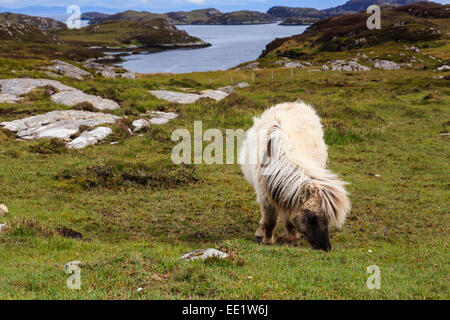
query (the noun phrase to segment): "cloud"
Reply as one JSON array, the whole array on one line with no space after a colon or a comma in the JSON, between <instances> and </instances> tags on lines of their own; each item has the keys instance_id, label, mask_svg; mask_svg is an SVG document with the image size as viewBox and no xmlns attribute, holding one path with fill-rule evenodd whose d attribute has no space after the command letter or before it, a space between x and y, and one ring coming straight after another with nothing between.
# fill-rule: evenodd
<instances>
[{"instance_id":1,"label":"cloud","mask_svg":"<svg viewBox=\"0 0 450 320\"><path fill-rule=\"evenodd\" d=\"M205 0L187 0L188 3L197 4L201 4L205 3Z\"/></svg>"}]
</instances>

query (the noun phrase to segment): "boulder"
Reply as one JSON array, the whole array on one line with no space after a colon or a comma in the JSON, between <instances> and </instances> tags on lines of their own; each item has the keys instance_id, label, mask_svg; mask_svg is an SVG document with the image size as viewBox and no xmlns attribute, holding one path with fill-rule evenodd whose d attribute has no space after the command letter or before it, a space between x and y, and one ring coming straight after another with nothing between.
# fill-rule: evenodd
<instances>
[{"instance_id":1,"label":"boulder","mask_svg":"<svg viewBox=\"0 0 450 320\"><path fill-rule=\"evenodd\" d=\"M56 64L48 67L46 68L50 70L61 74L65 76L79 80L83 80L86 78L92 78L92 74L71 64L58 60L52 60Z\"/></svg>"},{"instance_id":2,"label":"boulder","mask_svg":"<svg viewBox=\"0 0 450 320\"><path fill-rule=\"evenodd\" d=\"M102 77L110 79L112 79L116 78L116 73L113 68L105 68L104 70L96 72L96 73L100 73Z\"/></svg>"},{"instance_id":3,"label":"boulder","mask_svg":"<svg viewBox=\"0 0 450 320\"><path fill-rule=\"evenodd\" d=\"M8 224L6 223L2 224L0 224L0 232L2 232L6 230L8 226Z\"/></svg>"},{"instance_id":4,"label":"boulder","mask_svg":"<svg viewBox=\"0 0 450 320\"><path fill-rule=\"evenodd\" d=\"M150 126L150 122L147 120L143 119L140 119L133 121L132 126L134 127L133 131L136 132L137 132L143 129Z\"/></svg>"},{"instance_id":5,"label":"boulder","mask_svg":"<svg viewBox=\"0 0 450 320\"><path fill-rule=\"evenodd\" d=\"M235 91L234 87L230 85L231 86L227 86L223 87L217 89L221 91L222 91L228 94L231 94L235 92Z\"/></svg>"},{"instance_id":6,"label":"boulder","mask_svg":"<svg viewBox=\"0 0 450 320\"><path fill-rule=\"evenodd\" d=\"M374 65L375 68L386 70L396 70L400 69L400 66L396 63L391 61L385 60L375 60Z\"/></svg>"},{"instance_id":7,"label":"boulder","mask_svg":"<svg viewBox=\"0 0 450 320\"><path fill-rule=\"evenodd\" d=\"M239 83L233 87L237 88L245 88L251 86L246 82L241 82Z\"/></svg>"},{"instance_id":8,"label":"boulder","mask_svg":"<svg viewBox=\"0 0 450 320\"><path fill-rule=\"evenodd\" d=\"M130 72L125 72L127 73L121 73L120 76L121 78L128 79L135 79L136 77L134 73Z\"/></svg>"},{"instance_id":9,"label":"boulder","mask_svg":"<svg viewBox=\"0 0 450 320\"><path fill-rule=\"evenodd\" d=\"M96 144L104 139L113 132L110 128L106 127L98 127L90 131L84 131L81 135L70 142L66 144L67 147L73 149L79 149L84 148L90 145Z\"/></svg>"}]
</instances>

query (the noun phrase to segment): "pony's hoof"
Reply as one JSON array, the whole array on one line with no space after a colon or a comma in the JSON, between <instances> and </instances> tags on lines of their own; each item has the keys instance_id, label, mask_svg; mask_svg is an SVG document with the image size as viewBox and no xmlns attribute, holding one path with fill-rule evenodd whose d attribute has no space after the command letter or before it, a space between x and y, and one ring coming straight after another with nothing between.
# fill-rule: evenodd
<instances>
[{"instance_id":1,"label":"pony's hoof","mask_svg":"<svg viewBox=\"0 0 450 320\"><path fill-rule=\"evenodd\" d=\"M255 242L259 244L262 244L263 240L263 237L260 237L256 236L255 238Z\"/></svg>"}]
</instances>

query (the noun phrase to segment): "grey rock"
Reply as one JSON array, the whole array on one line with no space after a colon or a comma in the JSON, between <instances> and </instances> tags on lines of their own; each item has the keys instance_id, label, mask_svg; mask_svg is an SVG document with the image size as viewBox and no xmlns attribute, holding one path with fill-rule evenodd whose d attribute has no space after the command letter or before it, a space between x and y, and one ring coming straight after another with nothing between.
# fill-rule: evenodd
<instances>
[{"instance_id":1,"label":"grey rock","mask_svg":"<svg viewBox=\"0 0 450 320\"><path fill-rule=\"evenodd\" d=\"M0 94L0 103L15 103L21 100L22 99L14 95L10 94Z\"/></svg>"},{"instance_id":2,"label":"grey rock","mask_svg":"<svg viewBox=\"0 0 450 320\"><path fill-rule=\"evenodd\" d=\"M116 73L113 68L107 68L101 71L96 72L99 73L100 73L102 77L110 79L112 79L116 78Z\"/></svg>"},{"instance_id":3,"label":"grey rock","mask_svg":"<svg viewBox=\"0 0 450 320\"><path fill-rule=\"evenodd\" d=\"M331 70L334 71L369 71L370 69L369 67L359 64L357 61L353 60L345 61L347 60L336 60L331 62Z\"/></svg>"},{"instance_id":4,"label":"grey rock","mask_svg":"<svg viewBox=\"0 0 450 320\"><path fill-rule=\"evenodd\" d=\"M84 92L76 90L78 91L63 91L55 94L51 96L51 100L57 103L63 104L67 106L74 106L80 103L85 102L91 103L95 109L100 110L113 110L121 107L115 102L111 100L102 98L97 96L85 94Z\"/></svg>"},{"instance_id":5,"label":"grey rock","mask_svg":"<svg viewBox=\"0 0 450 320\"><path fill-rule=\"evenodd\" d=\"M155 124L160 125L168 123L169 121L177 118L178 116L179 115L175 113L156 111L151 111L150 114L152 117L153 118L148 121L152 124Z\"/></svg>"},{"instance_id":6,"label":"grey rock","mask_svg":"<svg viewBox=\"0 0 450 320\"><path fill-rule=\"evenodd\" d=\"M217 89L224 92L230 94L234 93L235 91L234 87L230 85L231 86L227 86L219 88Z\"/></svg>"},{"instance_id":7,"label":"grey rock","mask_svg":"<svg viewBox=\"0 0 450 320\"><path fill-rule=\"evenodd\" d=\"M235 84L235 88L245 88L251 86L246 82L241 82L236 85Z\"/></svg>"},{"instance_id":8,"label":"grey rock","mask_svg":"<svg viewBox=\"0 0 450 320\"><path fill-rule=\"evenodd\" d=\"M181 257L180 259L194 260L197 259L205 259L214 257L222 259L224 259L228 257L229 256L225 253L216 249L210 248L206 249L202 249L193 251L186 254Z\"/></svg>"},{"instance_id":9,"label":"grey rock","mask_svg":"<svg viewBox=\"0 0 450 320\"><path fill-rule=\"evenodd\" d=\"M227 97L229 94L225 92L218 90L205 90L200 92L202 97L210 98L217 101L220 101Z\"/></svg>"},{"instance_id":10,"label":"grey rock","mask_svg":"<svg viewBox=\"0 0 450 320\"><path fill-rule=\"evenodd\" d=\"M210 98L219 101L223 99L229 95L228 93L218 90L205 90L199 93L201 94L183 93L164 90L151 90L148 92L160 99L165 100L169 102L184 104L189 104L194 103L198 100L202 98Z\"/></svg>"},{"instance_id":11,"label":"grey rock","mask_svg":"<svg viewBox=\"0 0 450 320\"><path fill-rule=\"evenodd\" d=\"M133 130L134 132L138 132L138 131L142 130L142 129L150 126L150 122L147 120L143 119L134 120L132 124L134 128Z\"/></svg>"},{"instance_id":12,"label":"grey rock","mask_svg":"<svg viewBox=\"0 0 450 320\"><path fill-rule=\"evenodd\" d=\"M435 70L438 71L446 71L450 70L450 66L448 65L443 65L439 67Z\"/></svg>"},{"instance_id":13,"label":"grey rock","mask_svg":"<svg viewBox=\"0 0 450 320\"><path fill-rule=\"evenodd\" d=\"M400 66L396 63L391 61L385 60L375 60L374 65L375 68L386 70L396 70L400 69Z\"/></svg>"},{"instance_id":14,"label":"grey rock","mask_svg":"<svg viewBox=\"0 0 450 320\"><path fill-rule=\"evenodd\" d=\"M254 62L247 64L241 67L237 68L237 70L258 70L259 68L259 62Z\"/></svg>"},{"instance_id":15,"label":"grey rock","mask_svg":"<svg viewBox=\"0 0 450 320\"><path fill-rule=\"evenodd\" d=\"M51 86L58 90L59 92L52 95L51 100L57 103L63 104L67 106L73 106L82 102L90 102L97 110L113 110L121 107L116 102L96 96L86 94L78 89L64 85L58 81L54 80L42 79L17 78L13 79L6 79L0 80L1 91L0 98L0 103L2 99L14 102L20 101L20 96L26 94L39 87Z\"/></svg>"},{"instance_id":16,"label":"grey rock","mask_svg":"<svg viewBox=\"0 0 450 320\"><path fill-rule=\"evenodd\" d=\"M64 85L58 81L55 80L43 79L17 78L11 79L1 79L0 82L1 89L1 93L5 94L9 94L19 96L26 94L30 92L34 89L40 87L48 86L52 86L59 91L78 91L77 89Z\"/></svg>"},{"instance_id":17,"label":"grey rock","mask_svg":"<svg viewBox=\"0 0 450 320\"><path fill-rule=\"evenodd\" d=\"M121 78L128 79L135 79L136 77L134 73L130 72L125 72L127 73L121 73L120 76Z\"/></svg>"},{"instance_id":18,"label":"grey rock","mask_svg":"<svg viewBox=\"0 0 450 320\"><path fill-rule=\"evenodd\" d=\"M148 92L160 99L165 100L171 102L183 104L190 104L195 102L201 98L203 97L197 94L189 94L164 90L151 90Z\"/></svg>"},{"instance_id":19,"label":"grey rock","mask_svg":"<svg viewBox=\"0 0 450 320\"><path fill-rule=\"evenodd\" d=\"M98 127L90 131L85 131L78 137L70 142L66 144L67 147L73 149L79 149L84 148L90 145L96 144L101 141L105 139L108 135L112 134L112 130L110 128L106 127Z\"/></svg>"},{"instance_id":20,"label":"grey rock","mask_svg":"<svg viewBox=\"0 0 450 320\"><path fill-rule=\"evenodd\" d=\"M7 122L0 123L5 129L15 132L18 137L26 140L44 138L58 138L66 140L69 140L72 135L78 132L81 125L91 127L95 127L104 124L113 124L119 117L109 114L75 110L64 110L62 111L54 111L44 114Z\"/></svg>"},{"instance_id":21,"label":"grey rock","mask_svg":"<svg viewBox=\"0 0 450 320\"><path fill-rule=\"evenodd\" d=\"M92 78L92 74L71 64L58 60L54 60L52 61L56 64L48 67L46 68L50 70L61 74L65 76L73 78L79 80L83 80L86 78Z\"/></svg>"},{"instance_id":22,"label":"grey rock","mask_svg":"<svg viewBox=\"0 0 450 320\"><path fill-rule=\"evenodd\" d=\"M286 58L285 59L279 60L275 62L276 65L280 65L284 68L305 68L305 65L299 62L290 60Z\"/></svg>"}]
</instances>

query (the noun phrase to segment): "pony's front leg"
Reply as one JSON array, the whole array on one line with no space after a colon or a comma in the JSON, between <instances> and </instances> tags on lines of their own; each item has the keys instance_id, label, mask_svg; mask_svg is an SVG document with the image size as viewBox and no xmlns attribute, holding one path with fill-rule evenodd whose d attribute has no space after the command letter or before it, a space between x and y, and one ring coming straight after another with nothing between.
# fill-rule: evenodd
<instances>
[{"instance_id":1,"label":"pony's front leg","mask_svg":"<svg viewBox=\"0 0 450 320\"><path fill-rule=\"evenodd\" d=\"M269 245L274 243L274 229L278 221L278 214L274 206L268 202L264 202L261 206L261 212L262 216L260 221L259 226L255 234L255 240L257 243L261 243Z\"/></svg>"}]
</instances>

